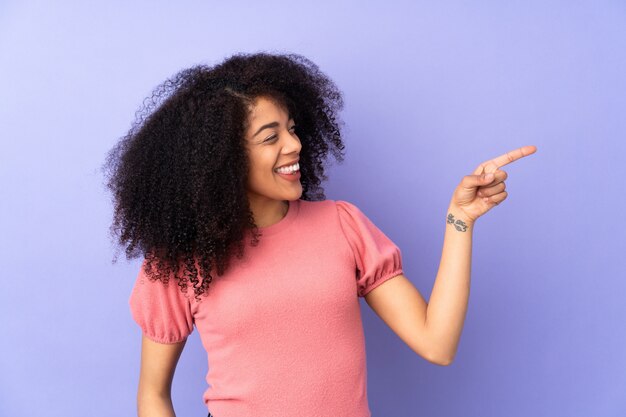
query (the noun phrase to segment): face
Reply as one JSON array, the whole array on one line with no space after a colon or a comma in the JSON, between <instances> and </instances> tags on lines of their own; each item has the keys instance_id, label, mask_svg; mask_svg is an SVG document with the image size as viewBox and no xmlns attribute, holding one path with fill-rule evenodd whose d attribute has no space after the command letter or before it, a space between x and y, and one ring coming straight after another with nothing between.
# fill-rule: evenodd
<instances>
[{"instance_id":1,"label":"face","mask_svg":"<svg viewBox=\"0 0 626 417\"><path fill-rule=\"evenodd\" d=\"M299 167L294 173L280 173L275 170L279 167L293 165L299 158L301 147L300 140L295 132L295 121L291 119L287 110L268 98L258 97L251 109L248 119L248 128L246 132L247 147L250 164L247 187L248 195L251 205L264 206L276 202L282 204L282 200L297 200L302 196Z\"/></svg>"}]
</instances>

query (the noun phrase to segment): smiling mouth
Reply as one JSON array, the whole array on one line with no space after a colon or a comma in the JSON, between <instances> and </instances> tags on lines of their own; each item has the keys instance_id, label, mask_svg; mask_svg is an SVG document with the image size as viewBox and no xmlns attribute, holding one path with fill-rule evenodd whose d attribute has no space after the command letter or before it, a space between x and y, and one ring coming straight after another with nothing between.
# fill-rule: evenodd
<instances>
[{"instance_id":1,"label":"smiling mouth","mask_svg":"<svg viewBox=\"0 0 626 417\"><path fill-rule=\"evenodd\" d=\"M285 175L293 175L301 170L298 162L294 163L296 164L291 165L291 167L295 166L295 169L289 169L277 168L273 170L274 172Z\"/></svg>"}]
</instances>

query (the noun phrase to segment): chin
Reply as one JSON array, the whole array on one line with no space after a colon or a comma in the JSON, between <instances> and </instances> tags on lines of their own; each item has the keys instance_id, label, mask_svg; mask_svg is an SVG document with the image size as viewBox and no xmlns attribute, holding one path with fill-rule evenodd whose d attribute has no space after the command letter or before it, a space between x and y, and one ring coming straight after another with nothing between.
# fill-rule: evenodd
<instances>
[{"instance_id":1,"label":"chin","mask_svg":"<svg viewBox=\"0 0 626 417\"><path fill-rule=\"evenodd\" d=\"M299 190L295 195L294 193L294 197L290 199L291 201L300 199L303 193L302 187L300 185Z\"/></svg>"}]
</instances>

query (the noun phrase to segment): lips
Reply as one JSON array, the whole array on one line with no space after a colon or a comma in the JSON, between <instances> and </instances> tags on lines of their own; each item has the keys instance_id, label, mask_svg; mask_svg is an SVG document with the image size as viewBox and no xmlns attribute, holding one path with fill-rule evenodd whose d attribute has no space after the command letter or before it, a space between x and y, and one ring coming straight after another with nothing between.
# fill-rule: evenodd
<instances>
[{"instance_id":1,"label":"lips","mask_svg":"<svg viewBox=\"0 0 626 417\"><path fill-rule=\"evenodd\" d=\"M278 166L274 169L282 168L283 167L290 166L298 162L299 162L299 158L297 159L292 161L284 164L280 166Z\"/></svg>"},{"instance_id":2,"label":"lips","mask_svg":"<svg viewBox=\"0 0 626 417\"><path fill-rule=\"evenodd\" d=\"M278 176L290 182L294 182L298 181L301 177L301 175L300 171L296 171L295 173L291 174L287 174L277 173Z\"/></svg>"}]
</instances>

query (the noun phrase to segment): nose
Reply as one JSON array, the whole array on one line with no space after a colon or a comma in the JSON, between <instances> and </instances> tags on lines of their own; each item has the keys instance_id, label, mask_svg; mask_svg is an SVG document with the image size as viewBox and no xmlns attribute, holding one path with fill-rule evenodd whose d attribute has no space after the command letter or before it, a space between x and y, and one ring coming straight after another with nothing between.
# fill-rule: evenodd
<instances>
[{"instance_id":1,"label":"nose","mask_svg":"<svg viewBox=\"0 0 626 417\"><path fill-rule=\"evenodd\" d=\"M286 151L286 153L290 153L295 152L299 153L302 147L301 142L298 136L288 131L286 131L285 135L287 139L285 143L286 143L284 147Z\"/></svg>"}]
</instances>

